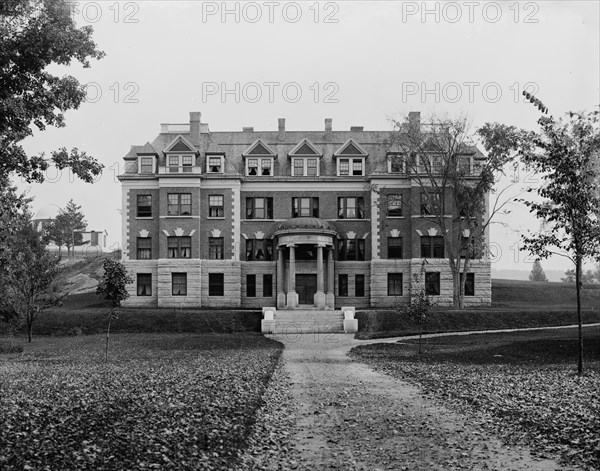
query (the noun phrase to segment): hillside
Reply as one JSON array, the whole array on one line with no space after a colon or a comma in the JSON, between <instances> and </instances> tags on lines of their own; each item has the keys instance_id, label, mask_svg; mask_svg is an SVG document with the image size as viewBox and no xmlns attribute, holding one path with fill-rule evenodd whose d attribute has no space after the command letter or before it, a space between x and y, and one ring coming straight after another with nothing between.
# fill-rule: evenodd
<instances>
[{"instance_id":1,"label":"hillside","mask_svg":"<svg viewBox=\"0 0 600 471\"><path fill-rule=\"evenodd\" d=\"M559 282L535 282L518 280L492 279L492 301L493 307L503 308L501 307L525 309L574 309L576 304L576 293L575 284ZM600 310L600 284L584 286L581 298L582 308L586 310Z\"/></svg>"}]
</instances>

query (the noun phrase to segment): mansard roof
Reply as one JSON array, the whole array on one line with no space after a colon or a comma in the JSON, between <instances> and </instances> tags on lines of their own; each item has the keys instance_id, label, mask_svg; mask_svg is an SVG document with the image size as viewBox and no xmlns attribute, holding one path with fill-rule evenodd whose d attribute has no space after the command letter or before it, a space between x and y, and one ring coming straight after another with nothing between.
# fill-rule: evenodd
<instances>
[{"instance_id":1,"label":"mansard roof","mask_svg":"<svg viewBox=\"0 0 600 471\"><path fill-rule=\"evenodd\" d=\"M290 156L310 156L319 157L324 155L318 151L315 146L308 138L305 138L297 144L288 154Z\"/></svg>"},{"instance_id":2,"label":"mansard roof","mask_svg":"<svg viewBox=\"0 0 600 471\"><path fill-rule=\"evenodd\" d=\"M276 158L277 154L271 150L269 146L266 144L259 138L250 145L247 150L242 153L242 156L246 157L251 156L271 156Z\"/></svg>"},{"instance_id":3,"label":"mansard roof","mask_svg":"<svg viewBox=\"0 0 600 471\"><path fill-rule=\"evenodd\" d=\"M194 146L187 138L180 134L167 145L163 150L164 153L171 152L184 152L195 153L197 152Z\"/></svg>"},{"instance_id":4,"label":"mansard roof","mask_svg":"<svg viewBox=\"0 0 600 471\"><path fill-rule=\"evenodd\" d=\"M362 156L366 157L368 155L366 151L357 143L352 139L349 139L340 147L332 154L337 157L340 156Z\"/></svg>"}]
</instances>

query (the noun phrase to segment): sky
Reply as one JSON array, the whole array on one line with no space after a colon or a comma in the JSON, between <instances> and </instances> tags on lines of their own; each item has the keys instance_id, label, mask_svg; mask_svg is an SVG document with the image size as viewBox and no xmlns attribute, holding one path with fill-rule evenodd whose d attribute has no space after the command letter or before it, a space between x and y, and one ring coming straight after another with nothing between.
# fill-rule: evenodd
<instances>
[{"instance_id":1,"label":"sky","mask_svg":"<svg viewBox=\"0 0 600 471\"><path fill-rule=\"evenodd\" d=\"M107 55L86 70L77 64L49 69L59 75L70 74L87 86L88 97L78 110L66 112L66 127L37 132L23 144L30 154L73 146L97 158L106 168L93 186L76 180L65 171L48 170L44 184L18 184L35 198L33 212L50 203L63 208L71 197L86 213L89 229L108 231L108 246L119 247L121 190L117 179L130 146L152 141L163 123L188 123L190 111L200 111L212 131L240 131L245 125L260 130L277 130L277 119L284 116L288 130L324 130L324 118L332 118L334 130L347 130L352 126L364 126L364 130L391 130L391 119L402 119L411 111L420 111L423 117L468 115L473 129L494 121L534 130L540 112L520 95L524 89L537 95L556 117L572 111L591 110L600 104L600 1L475 2L347 1L320 2L312 1L219 2L183 1L96 1L72 1L76 23L93 26L95 42ZM516 205L491 228L493 269L500 270L517 269L530 271L533 258L519 251L520 235L539 228L539 222L522 206ZM514 187L536 186L537 178L518 167L505 181L517 180ZM563 271L571 267L567 259L556 257L543 262L544 268Z\"/></svg>"}]
</instances>

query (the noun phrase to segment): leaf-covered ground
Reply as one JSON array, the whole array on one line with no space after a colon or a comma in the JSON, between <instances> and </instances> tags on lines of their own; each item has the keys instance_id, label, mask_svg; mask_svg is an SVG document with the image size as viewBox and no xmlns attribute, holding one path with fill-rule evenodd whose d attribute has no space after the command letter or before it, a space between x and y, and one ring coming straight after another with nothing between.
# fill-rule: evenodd
<instances>
[{"instance_id":1,"label":"leaf-covered ground","mask_svg":"<svg viewBox=\"0 0 600 471\"><path fill-rule=\"evenodd\" d=\"M600 330L596 328L586 329L585 344L587 353L585 357L586 374L580 378L576 374L576 331L552 331L497 335L493 334L427 339L421 357L416 352L416 341L408 341L401 344L377 344L358 347L352 350L352 355L357 359L393 376L412 381L422 386L423 390L473 416L473 420L495 433L508 443L525 443L531 446L532 450L542 456L559 456L565 464L579 465L586 469L600 469Z\"/></svg>"},{"instance_id":2,"label":"leaf-covered ground","mask_svg":"<svg viewBox=\"0 0 600 471\"><path fill-rule=\"evenodd\" d=\"M0 469L224 469L234 467L246 444L246 439L262 402L263 393L281 354L281 344L253 334L225 335L167 335L131 334L112 337L110 363L103 363L104 336L91 336L68 338L36 338L23 354L0 355Z\"/></svg>"}]
</instances>

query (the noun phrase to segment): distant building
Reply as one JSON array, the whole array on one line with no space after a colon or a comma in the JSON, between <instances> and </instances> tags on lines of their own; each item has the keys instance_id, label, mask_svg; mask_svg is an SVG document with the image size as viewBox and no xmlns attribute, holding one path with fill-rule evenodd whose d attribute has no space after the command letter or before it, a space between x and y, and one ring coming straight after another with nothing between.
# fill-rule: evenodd
<instances>
[{"instance_id":1,"label":"distant building","mask_svg":"<svg viewBox=\"0 0 600 471\"><path fill-rule=\"evenodd\" d=\"M427 258L427 290L442 304L452 304L452 277L444 251L444 240L422 204L420 187L407 175L402 153L388 152L383 143L390 131L365 131L362 126L334 132L330 118L322 131L287 131L284 119L279 119L277 131L257 131L249 127L239 132L211 132L197 112L191 112L189 124L162 124L160 133L152 142L132 147L125 157L125 171L118 177L122 184L122 234L124 262L136 281L129 287L131 296L126 302L131 305L258 308L266 305L292 309L306 304L324 308L347 306L382 308L409 302L412 274L420 272L423 258ZM489 304L491 297L490 260L474 259L467 277L466 305ZM473 161L484 156L473 146L460 159L472 173ZM411 113L412 126L420 127L420 113ZM376 184L382 191L373 191Z\"/></svg>"}]
</instances>

